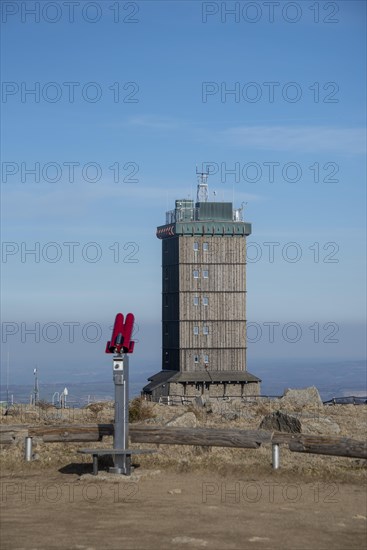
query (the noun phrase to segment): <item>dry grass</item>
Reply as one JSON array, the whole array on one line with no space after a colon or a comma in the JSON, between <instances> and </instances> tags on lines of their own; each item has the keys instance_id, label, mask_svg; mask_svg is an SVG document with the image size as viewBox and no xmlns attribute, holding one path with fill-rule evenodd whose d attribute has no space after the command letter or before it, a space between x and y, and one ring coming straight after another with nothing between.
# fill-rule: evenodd
<instances>
[{"instance_id":1,"label":"dry grass","mask_svg":"<svg viewBox=\"0 0 367 550\"><path fill-rule=\"evenodd\" d=\"M129 422L133 423L136 422L141 422L148 419L155 418L156 415L153 409L153 405L150 403L139 397L135 397L129 404Z\"/></svg>"},{"instance_id":2,"label":"dry grass","mask_svg":"<svg viewBox=\"0 0 367 550\"><path fill-rule=\"evenodd\" d=\"M45 400L39 400L37 403L36 407L40 408L42 410L48 410L53 408L53 405L47 401Z\"/></svg>"},{"instance_id":3,"label":"dry grass","mask_svg":"<svg viewBox=\"0 0 367 550\"><path fill-rule=\"evenodd\" d=\"M265 472L271 472L271 446L264 446L256 450L197 446L145 445L134 444L135 448L157 448L158 453L151 455L142 455L136 460L143 468L167 470L177 472L216 472L224 476L236 473L240 478L250 479ZM199 426L228 428L257 429L265 415L278 410L279 402L269 400L251 404L236 404L230 408L228 403L210 412L190 406L171 406L152 404L138 398L130 402L129 413L130 421L161 425L181 414L190 411L194 412ZM277 472L273 472L273 476L285 476L289 478L344 482L365 482L367 477L366 460L289 452L287 447L281 446L281 469ZM34 441L34 451L38 460L25 464L23 442L21 439L17 445L2 445L0 465L8 470L16 472L22 471L27 472L41 468L57 468L73 464L90 463L90 457L77 454L77 450L87 444L63 443L45 444L41 441ZM61 410L36 408L30 406L14 407L11 416L0 417L0 424L50 425L75 423L79 424L96 422L109 423L113 420L113 403L97 403L83 409L67 409ZM303 425L327 419L340 428L339 435L359 440L366 440L367 405L336 405L334 406L306 407L299 411L287 409L287 412L298 417ZM97 447L112 446L112 438L104 438L103 442L92 444ZM231 410L236 413L235 418L229 421L227 413Z\"/></svg>"}]
</instances>

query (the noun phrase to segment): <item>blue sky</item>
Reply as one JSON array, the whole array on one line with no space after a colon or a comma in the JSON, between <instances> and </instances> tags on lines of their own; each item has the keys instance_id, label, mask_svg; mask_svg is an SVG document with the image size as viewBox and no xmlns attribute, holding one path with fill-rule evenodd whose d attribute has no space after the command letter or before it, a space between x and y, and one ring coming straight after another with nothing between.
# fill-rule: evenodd
<instances>
[{"instance_id":1,"label":"blue sky","mask_svg":"<svg viewBox=\"0 0 367 550\"><path fill-rule=\"evenodd\" d=\"M274 6L273 23L267 2L232 2L165 1L117 2L75 2L73 19L64 2L2 2L2 303L2 366L9 351L13 383L37 363L46 381L62 371L96 376L109 371L103 351L115 313L132 311L137 317L139 342L133 360L142 372L153 373L160 369L161 242L154 235L176 198L195 197L195 166L209 166L211 197L245 204L245 218L253 224L248 264L248 321L263 330L260 340L249 344L249 365L258 358L363 358L365 354L364 326L365 314L365 2L281 2ZM265 323L276 323L273 343ZM75 325L74 342L70 335L71 323ZM26 333L34 326L37 336Z\"/></svg>"}]
</instances>

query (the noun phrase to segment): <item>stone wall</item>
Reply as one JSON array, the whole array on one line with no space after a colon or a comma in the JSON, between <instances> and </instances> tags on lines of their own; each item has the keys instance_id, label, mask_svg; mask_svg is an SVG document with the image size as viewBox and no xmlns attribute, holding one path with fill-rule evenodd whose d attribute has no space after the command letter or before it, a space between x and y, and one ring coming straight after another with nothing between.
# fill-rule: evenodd
<instances>
[{"instance_id":1,"label":"stone wall","mask_svg":"<svg viewBox=\"0 0 367 550\"><path fill-rule=\"evenodd\" d=\"M210 384L206 383L204 389L202 384L195 384L170 383L157 387L152 393L152 397L155 402L161 397L165 397L169 396L180 401L183 399L188 400L193 400L195 397L203 395L207 398L220 399L225 397L233 399L239 399L245 396L254 396L260 394L260 383L214 383Z\"/></svg>"}]
</instances>

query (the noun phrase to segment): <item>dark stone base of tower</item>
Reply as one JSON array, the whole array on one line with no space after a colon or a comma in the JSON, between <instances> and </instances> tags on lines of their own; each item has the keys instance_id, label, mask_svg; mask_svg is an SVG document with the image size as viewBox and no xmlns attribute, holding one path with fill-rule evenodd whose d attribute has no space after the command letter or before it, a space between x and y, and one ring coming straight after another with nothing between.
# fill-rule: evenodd
<instances>
[{"instance_id":1,"label":"dark stone base of tower","mask_svg":"<svg viewBox=\"0 0 367 550\"><path fill-rule=\"evenodd\" d=\"M207 174L200 174L197 203L189 199L176 200L175 209L166 213L166 224L157 228L157 237L162 240L162 371L148 379L150 383L143 388L143 395L154 400L164 399L181 402L190 401L201 395L215 399L236 399L260 393L260 380L246 370L246 237L251 234L251 224L243 221L243 209L234 209L231 202L208 202Z\"/></svg>"},{"instance_id":2,"label":"dark stone base of tower","mask_svg":"<svg viewBox=\"0 0 367 550\"><path fill-rule=\"evenodd\" d=\"M198 397L202 396L206 399L221 400L219 399L232 400L238 400L247 397L260 395L260 379L247 372L236 371L196 373L183 373L171 371L162 371L147 379L151 382L143 388L142 394L146 399L158 402L177 404L187 404L194 400Z\"/></svg>"}]
</instances>

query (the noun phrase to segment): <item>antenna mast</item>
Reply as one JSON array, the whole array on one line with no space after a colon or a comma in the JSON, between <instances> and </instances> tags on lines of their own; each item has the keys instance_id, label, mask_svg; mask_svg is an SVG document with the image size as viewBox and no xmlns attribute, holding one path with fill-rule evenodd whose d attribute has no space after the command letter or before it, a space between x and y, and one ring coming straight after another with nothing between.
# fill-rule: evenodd
<instances>
[{"instance_id":1,"label":"antenna mast","mask_svg":"<svg viewBox=\"0 0 367 550\"><path fill-rule=\"evenodd\" d=\"M35 375L34 384L34 405L37 405L39 400L39 388L37 370L37 365L34 369L34 377Z\"/></svg>"},{"instance_id":2,"label":"antenna mast","mask_svg":"<svg viewBox=\"0 0 367 550\"><path fill-rule=\"evenodd\" d=\"M209 193L208 189L208 185L207 181L209 174L208 172L199 172L196 166L196 171L198 183L197 190L197 202L207 202Z\"/></svg>"}]
</instances>

